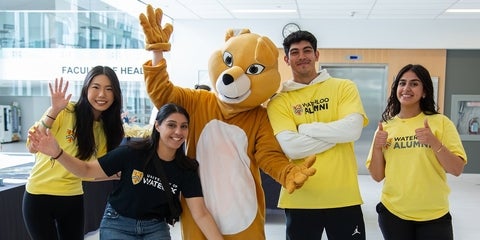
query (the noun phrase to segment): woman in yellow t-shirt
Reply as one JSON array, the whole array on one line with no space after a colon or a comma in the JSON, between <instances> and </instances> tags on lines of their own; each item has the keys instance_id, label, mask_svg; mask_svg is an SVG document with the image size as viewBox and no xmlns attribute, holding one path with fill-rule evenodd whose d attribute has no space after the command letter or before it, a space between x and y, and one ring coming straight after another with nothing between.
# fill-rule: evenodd
<instances>
[{"instance_id":1,"label":"woman in yellow t-shirt","mask_svg":"<svg viewBox=\"0 0 480 240\"><path fill-rule=\"evenodd\" d=\"M378 222L383 235L386 240L453 240L452 222L449 210L448 196L450 192L446 177L446 172L458 177L462 173L467 160L466 154L456 128L451 120L438 112L435 106L432 81L428 70L422 66L409 64L401 69L393 83L387 105L382 115L383 122L379 122L366 164L374 181L384 181L380 203L376 207L378 215Z\"/></svg>"},{"instance_id":2,"label":"woman in yellow t-shirt","mask_svg":"<svg viewBox=\"0 0 480 240\"><path fill-rule=\"evenodd\" d=\"M84 161L101 156L119 146L124 136L124 131L122 121L120 117L122 106L122 94L119 81L113 69L102 66L95 66L88 72L84 81L78 102L70 102L71 94L67 94L68 81L64 82L63 78L56 79L54 84L49 84L52 106L48 108L38 122L31 127L30 132L36 126L41 131L49 129L64 151ZM84 240L84 207L82 179L71 173L60 164L56 163L55 158L35 151L27 140L27 147L31 153L35 153L35 162L27 182L23 202L23 217L29 234L32 239L59 239Z\"/></svg>"}]
</instances>

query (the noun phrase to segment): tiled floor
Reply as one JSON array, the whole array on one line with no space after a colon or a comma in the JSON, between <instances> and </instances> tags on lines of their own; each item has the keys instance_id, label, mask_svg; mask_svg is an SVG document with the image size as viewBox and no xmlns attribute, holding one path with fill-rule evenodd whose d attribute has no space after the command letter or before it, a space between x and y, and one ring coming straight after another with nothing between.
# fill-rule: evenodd
<instances>
[{"instance_id":1,"label":"tiled floor","mask_svg":"<svg viewBox=\"0 0 480 240\"><path fill-rule=\"evenodd\" d=\"M478 219L480 215L480 174L463 174L459 177L448 176L448 180L452 190L450 197L451 209L451 213L453 217L454 233L456 240L480 240L480 230L478 223ZM377 215L375 211L375 206L378 201L380 194L381 184L374 181L367 175L360 175L359 180L364 202L363 209L367 232L367 240L379 240L383 239L377 224ZM280 240L285 239L285 230L283 213L280 211L276 211L267 214L266 233L268 240ZM175 226L171 230L172 240L180 240L180 226ZM93 233L86 236L85 240L98 240L98 233Z\"/></svg>"},{"instance_id":2,"label":"tiled floor","mask_svg":"<svg viewBox=\"0 0 480 240\"><path fill-rule=\"evenodd\" d=\"M456 240L480 240L480 230L478 223L478 219L480 215L480 174L463 174L459 177L448 175L448 180L451 187L450 203L450 207L453 218L454 234ZM381 183L377 183L371 179L369 175L359 175L359 181L364 203L362 206L366 225L368 240L381 240L382 238L380 231L377 224L377 215L375 211L375 206L379 199L381 188ZM283 212L280 210L273 211L269 210L267 216L266 221L266 235L268 240L280 240L285 239L285 230ZM18 144L3 144L3 153L25 151L24 143ZM180 227L178 225L171 229L172 240L180 240ZM0 158L0 173L2 168L7 168L15 164L10 161L5 161ZM98 240L98 232L94 232L86 235L84 240ZM20 165L26 163L21 154L15 162ZM16 180L7 178L3 181L14 181Z\"/></svg>"}]
</instances>

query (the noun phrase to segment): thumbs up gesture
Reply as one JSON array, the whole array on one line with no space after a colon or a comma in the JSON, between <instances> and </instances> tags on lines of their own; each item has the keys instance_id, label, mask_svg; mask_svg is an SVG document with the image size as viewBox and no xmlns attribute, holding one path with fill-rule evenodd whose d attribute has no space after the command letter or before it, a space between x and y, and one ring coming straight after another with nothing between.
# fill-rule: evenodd
<instances>
[{"instance_id":1,"label":"thumbs up gesture","mask_svg":"<svg viewBox=\"0 0 480 240\"><path fill-rule=\"evenodd\" d=\"M417 128L415 131L416 136L420 144L427 144L431 146L437 146L438 144L438 140L434 135L432 132L428 123L428 118L425 118L424 122L424 126L421 128Z\"/></svg>"},{"instance_id":2,"label":"thumbs up gesture","mask_svg":"<svg viewBox=\"0 0 480 240\"><path fill-rule=\"evenodd\" d=\"M386 146L387 142L388 134L389 133L385 131L384 132L383 127L381 120L378 124L377 132L376 133L374 139L374 148L380 148L380 149Z\"/></svg>"}]
</instances>

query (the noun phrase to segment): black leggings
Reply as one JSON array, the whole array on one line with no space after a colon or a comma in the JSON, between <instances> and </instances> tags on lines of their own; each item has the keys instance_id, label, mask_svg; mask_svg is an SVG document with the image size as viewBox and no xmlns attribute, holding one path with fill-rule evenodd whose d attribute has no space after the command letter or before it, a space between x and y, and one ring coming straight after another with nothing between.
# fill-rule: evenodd
<instances>
[{"instance_id":1,"label":"black leggings","mask_svg":"<svg viewBox=\"0 0 480 240\"><path fill-rule=\"evenodd\" d=\"M25 192L23 200L23 218L28 232L32 240L84 240L84 216L83 195L69 196L36 195Z\"/></svg>"},{"instance_id":2,"label":"black leggings","mask_svg":"<svg viewBox=\"0 0 480 240\"><path fill-rule=\"evenodd\" d=\"M401 219L393 214L381 203L376 205L376 210L378 214L378 219L379 225L385 240L403 240L407 239L412 240L453 240L453 236L452 219L450 213L447 214L437 219L428 221L414 221Z\"/></svg>"}]
</instances>

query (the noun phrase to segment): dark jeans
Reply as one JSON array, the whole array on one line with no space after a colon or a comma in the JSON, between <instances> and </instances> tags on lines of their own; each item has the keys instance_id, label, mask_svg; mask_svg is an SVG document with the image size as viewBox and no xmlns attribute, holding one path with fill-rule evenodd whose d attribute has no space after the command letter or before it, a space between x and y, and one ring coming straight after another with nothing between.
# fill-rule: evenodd
<instances>
[{"instance_id":1,"label":"dark jeans","mask_svg":"<svg viewBox=\"0 0 480 240\"><path fill-rule=\"evenodd\" d=\"M401 219L390 212L386 208L382 203L377 203L376 210L378 214L378 220L381 231L385 240L453 240L453 236L452 217L449 213L437 219L428 221L414 221Z\"/></svg>"},{"instance_id":2,"label":"dark jeans","mask_svg":"<svg viewBox=\"0 0 480 240\"><path fill-rule=\"evenodd\" d=\"M329 209L285 209L286 219L286 240L321 240L324 229L329 240L365 240L366 238L365 227L362 210L360 205L346 207Z\"/></svg>"},{"instance_id":3,"label":"dark jeans","mask_svg":"<svg viewBox=\"0 0 480 240\"><path fill-rule=\"evenodd\" d=\"M131 239L154 240L171 240L170 229L168 225L165 221L156 219L146 220L139 220L122 216L108 203L107 204L104 215L100 227L100 239L105 240Z\"/></svg>"},{"instance_id":4,"label":"dark jeans","mask_svg":"<svg viewBox=\"0 0 480 240\"><path fill-rule=\"evenodd\" d=\"M33 240L84 240L84 218L83 195L71 196L36 195L25 192L24 195L22 208L24 221L28 232L30 236Z\"/></svg>"}]
</instances>

